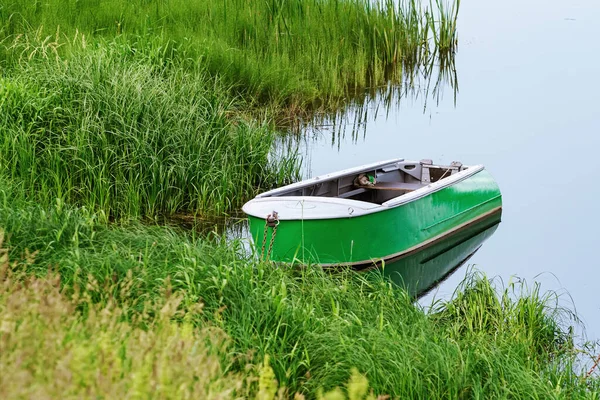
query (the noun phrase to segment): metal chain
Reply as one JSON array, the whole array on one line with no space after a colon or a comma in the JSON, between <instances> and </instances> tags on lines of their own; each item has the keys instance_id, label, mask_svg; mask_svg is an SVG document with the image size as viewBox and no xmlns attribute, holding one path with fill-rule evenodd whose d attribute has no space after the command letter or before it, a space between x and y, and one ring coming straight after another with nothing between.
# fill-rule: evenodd
<instances>
[{"instance_id":1,"label":"metal chain","mask_svg":"<svg viewBox=\"0 0 600 400\"><path fill-rule=\"evenodd\" d=\"M268 251L266 255L266 261L268 261L272 252L272 249L277 231L277 227L279 223L278 214L275 210L273 213L268 215L265 221L265 225L264 229L262 246L261 251L260 257L261 261L265 255L265 248L267 235L268 231L268 227L273 227L273 232L270 240L269 247Z\"/></svg>"},{"instance_id":2,"label":"metal chain","mask_svg":"<svg viewBox=\"0 0 600 400\"><path fill-rule=\"evenodd\" d=\"M272 252L272 249L277 231L278 222L277 221L277 225L274 226L273 229L272 235L270 240L269 249L266 257L266 261L269 261L270 256Z\"/></svg>"},{"instance_id":3,"label":"metal chain","mask_svg":"<svg viewBox=\"0 0 600 400\"><path fill-rule=\"evenodd\" d=\"M265 224L263 238L261 251L260 255L260 259L262 260L264 256L265 252L266 236L267 238L268 228L268 223L266 220Z\"/></svg>"}]
</instances>

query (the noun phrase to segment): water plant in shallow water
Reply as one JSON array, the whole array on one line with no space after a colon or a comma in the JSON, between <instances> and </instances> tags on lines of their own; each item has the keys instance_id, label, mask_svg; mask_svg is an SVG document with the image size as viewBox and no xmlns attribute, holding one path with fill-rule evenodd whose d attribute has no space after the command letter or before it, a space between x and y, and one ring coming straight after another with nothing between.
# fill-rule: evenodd
<instances>
[{"instance_id":1,"label":"water plant in shallow water","mask_svg":"<svg viewBox=\"0 0 600 400\"><path fill-rule=\"evenodd\" d=\"M316 100L345 97L348 90L380 85L391 79L397 82L405 72L433 57L451 55L456 47L456 20L459 3L407 1L335 0L302 0L280 1L212 0L199 3L182 0L129 1L105 0L101 2L54 0L33 3L20 0L11 0L4 3L0 15L0 59L6 66L29 57L39 48L68 54L74 41L61 39L84 35L90 48L96 38L123 40L130 44L133 51L145 53L166 65L176 61L192 66L200 61L212 75L218 75L238 92L261 103L268 101L303 106ZM30 45L25 48L18 46L11 51L6 50L25 38Z\"/></svg>"}]
</instances>

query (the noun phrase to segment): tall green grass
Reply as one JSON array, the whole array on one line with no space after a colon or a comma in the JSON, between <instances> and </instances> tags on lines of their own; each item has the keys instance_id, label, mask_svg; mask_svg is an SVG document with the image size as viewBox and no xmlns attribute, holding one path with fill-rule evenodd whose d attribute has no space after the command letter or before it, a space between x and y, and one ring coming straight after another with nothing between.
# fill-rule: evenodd
<instances>
[{"instance_id":1,"label":"tall green grass","mask_svg":"<svg viewBox=\"0 0 600 400\"><path fill-rule=\"evenodd\" d=\"M402 74L434 56L446 56L456 49L456 16L459 2L447 4L440 1L423 5L419 0L390 1L348 0L272 0L264 1L230 0L191 1L179 0L158 1L78 0L53 0L41 2L8 0L0 10L0 41L4 46L4 65L10 65L23 54L9 51L16 42L62 43L56 51L69 53L71 38L84 35L91 44L98 38L123 38L140 51L148 47L148 41L158 42L166 61L173 59L193 65L199 62L207 65L210 73L219 76L236 90L260 102L271 101L286 104L306 104L319 99L344 96L348 89L380 84L391 78L399 79Z\"/></svg>"},{"instance_id":2,"label":"tall green grass","mask_svg":"<svg viewBox=\"0 0 600 400\"><path fill-rule=\"evenodd\" d=\"M188 399L197 398L218 400L248 398L259 400L282 399L290 395L285 387L279 387L267 355L261 365L247 363L243 371L233 373L225 371L233 359L226 353L231 344L230 340L220 329L208 326L200 329L189 323L190 315L203 312L201 306L188 311L182 322L181 293L166 292L164 297L145 302L141 312L135 311L132 319L124 319L136 301L116 302L110 294L101 302L92 301L93 293L101 290L109 293L129 290L132 285L131 276L124 280L102 287L90 282L83 291L79 289L71 296L66 295L60 284L60 276L50 272L44 277L30 277L7 259L0 234L0 303L2 330L0 338L0 398L103 398ZM346 386L347 399L352 400L375 400L365 377L354 368ZM337 388L325 394L317 393L318 400L345 399L344 392ZM306 399L301 393L295 393L294 398L298 400Z\"/></svg>"},{"instance_id":3,"label":"tall green grass","mask_svg":"<svg viewBox=\"0 0 600 400\"><path fill-rule=\"evenodd\" d=\"M249 395L259 372L255 367L244 373L227 373L225 363L228 340L221 330L215 328L198 329L185 322L177 324L172 321L180 314L179 305L181 299L177 294L164 298L156 298L144 304L143 311L134 313L132 319L124 319L123 315L131 314L128 309L136 304L131 301L118 303L111 300L111 295L106 296L106 301L101 303L92 300L93 292L105 289L89 283L87 288L67 297L60 286L60 276L51 273L39 278L27 276L22 270L13 271L7 258L0 258L0 321L2 328L0 337L0 398L92 398L229 399ZM128 290L127 281L112 283L110 288L117 291Z\"/></svg>"},{"instance_id":4,"label":"tall green grass","mask_svg":"<svg viewBox=\"0 0 600 400\"><path fill-rule=\"evenodd\" d=\"M64 61L30 61L0 81L0 166L15 182L20 182L32 198L49 205L56 199L103 212L108 217L153 216L181 211L220 214L236 209L259 190L283 184L297 176L299 161L294 152L274 159L270 154L275 132L265 123L256 122L244 117L245 102L227 95L222 83L203 72L186 72L180 69L168 70L145 57L132 54L127 47L115 44L84 52Z\"/></svg>"},{"instance_id":5,"label":"tall green grass","mask_svg":"<svg viewBox=\"0 0 600 400\"><path fill-rule=\"evenodd\" d=\"M181 299L175 320L199 328L214 326L226 333L231 340L226 352L226 372L237 374L244 371L247 363L260 364L268 355L276 380L291 393L300 392L313 399L320 389L330 390L347 382L353 367L366 376L374 393L406 398L597 398L598 380L593 377L585 379L575 363L577 353L569 330L570 312L557 307L553 296L542 294L536 289L520 291L520 287L497 288L483 276L474 276L449 302L439 303L434 311L428 314L412 303L408 295L383 279L371 278L349 271L331 275L318 268L287 269L253 261L242 254L242 248L195 237L166 227L150 227L133 224L126 228L96 224L94 216L68 206L45 209L27 200L22 190L5 182L0 187L0 215L11 260L21 260L14 268L26 268L28 274L45 276L49 266L60 274L65 294L74 296L88 286L93 303L138 304L128 308L121 317L133 322L143 312L145 303L155 303L171 293L179 293ZM114 289L114 282L122 282L125 289ZM194 312L201 305L202 313Z\"/></svg>"}]
</instances>

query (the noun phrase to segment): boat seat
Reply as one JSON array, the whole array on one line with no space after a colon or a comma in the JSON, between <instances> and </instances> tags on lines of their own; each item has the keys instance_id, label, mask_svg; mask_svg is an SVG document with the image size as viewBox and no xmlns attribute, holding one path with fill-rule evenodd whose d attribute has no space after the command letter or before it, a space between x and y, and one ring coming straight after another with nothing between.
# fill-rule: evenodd
<instances>
[{"instance_id":1,"label":"boat seat","mask_svg":"<svg viewBox=\"0 0 600 400\"><path fill-rule=\"evenodd\" d=\"M366 192L368 188L366 187L359 187L359 188L352 190L349 191L345 193L338 195L339 198L348 198L353 196L359 194ZM373 187L368 187L371 188Z\"/></svg>"},{"instance_id":2,"label":"boat seat","mask_svg":"<svg viewBox=\"0 0 600 400\"><path fill-rule=\"evenodd\" d=\"M365 188L377 190L393 190L404 191L408 192L416 190L424 186L420 183L393 182L378 182L372 186L360 186Z\"/></svg>"}]
</instances>

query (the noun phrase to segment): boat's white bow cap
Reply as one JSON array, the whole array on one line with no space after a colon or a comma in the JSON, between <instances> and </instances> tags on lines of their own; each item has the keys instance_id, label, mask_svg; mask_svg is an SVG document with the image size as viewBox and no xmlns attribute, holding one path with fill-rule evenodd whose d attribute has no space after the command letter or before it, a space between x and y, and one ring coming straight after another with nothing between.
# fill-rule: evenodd
<instances>
[{"instance_id":1,"label":"boat's white bow cap","mask_svg":"<svg viewBox=\"0 0 600 400\"><path fill-rule=\"evenodd\" d=\"M261 218L265 218L275 210L278 214L278 220L299 220L353 217L367 214L382 206L371 203L354 200L322 197L294 196L287 196L285 197L278 197L256 198L250 201L243 206L243 210L246 214Z\"/></svg>"}]
</instances>

